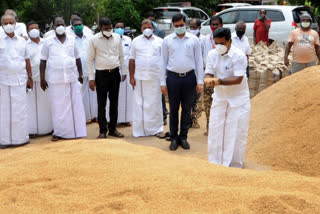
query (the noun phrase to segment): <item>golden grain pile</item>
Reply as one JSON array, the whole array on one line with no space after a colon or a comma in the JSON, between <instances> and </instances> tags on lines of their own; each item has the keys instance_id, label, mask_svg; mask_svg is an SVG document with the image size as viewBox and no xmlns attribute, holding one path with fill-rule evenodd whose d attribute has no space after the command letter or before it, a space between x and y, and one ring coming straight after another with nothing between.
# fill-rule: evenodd
<instances>
[{"instance_id":1,"label":"golden grain pile","mask_svg":"<svg viewBox=\"0 0 320 214\"><path fill-rule=\"evenodd\" d=\"M155 148L136 145L120 140L88 140L64 141L53 143L32 144L21 148L1 151L0 164L0 213L99 213L214 213L243 213L247 214L266 213L320 213L320 179L303 176L288 172L276 172L270 171L264 172L227 168L210 164L205 160L201 160L197 158L183 157Z\"/></svg>"},{"instance_id":2,"label":"golden grain pile","mask_svg":"<svg viewBox=\"0 0 320 214\"><path fill-rule=\"evenodd\" d=\"M285 52L284 48L280 47L278 43L273 42L268 49L265 43L261 42L252 48L252 54L249 58L250 75L249 80L250 96L252 97L273 84L279 80L289 75L290 68L286 67L284 64L284 52Z\"/></svg>"},{"instance_id":3,"label":"golden grain pile","mask_svg":"<svg viewBox=\"0 0 320 214\"><path fill-rule=\"evenodd\" d=\"M252 99L252 110L247 151L247 159L262 164L272 166L277 170L286 170L310 176L320 176L320 85L320 66L314 66L284 79L265 90Z\"/></svg>"}]
</instances>

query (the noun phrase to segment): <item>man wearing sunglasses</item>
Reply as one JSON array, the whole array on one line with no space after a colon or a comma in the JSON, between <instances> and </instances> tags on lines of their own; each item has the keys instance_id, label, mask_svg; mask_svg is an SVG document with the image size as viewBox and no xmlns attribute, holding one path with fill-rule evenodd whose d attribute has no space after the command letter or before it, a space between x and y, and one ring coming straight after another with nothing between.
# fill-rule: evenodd
<instances>
[{"instance_id":1,"label":"man wearing sunglasses","mask_svg":"<svg viewBox=\"0 0 320 214\"><path fill-rule=\"evenodd\" d=\"M165 97L168 93L170 108L170 135L171 143L169 148L172 152L177 149L180 144L183 149L190 149L190 145L187 141L187 137L191 119L191 110L194 93L197 89L197 93L201 93L203 89L203 62L200 42L198 38L190 33L186 32L186 18L181 14L177 14L172 17L172 22L175 29L175 32L165 38L162 47L162 55L163 65L161 73L161 90ZM180 132L178 136L178 127L179 117L178 115L180 104L182 108L180 126Z\"/></svg>"}]
</instances>

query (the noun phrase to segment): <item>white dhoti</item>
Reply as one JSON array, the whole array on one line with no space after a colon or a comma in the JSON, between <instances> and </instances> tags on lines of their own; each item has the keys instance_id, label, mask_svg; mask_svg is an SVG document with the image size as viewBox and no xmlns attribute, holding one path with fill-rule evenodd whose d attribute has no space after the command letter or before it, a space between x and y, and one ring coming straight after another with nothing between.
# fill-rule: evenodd
<instances>
[{"instance_id":1,"label":"white dhoti","mask_svg":"<svg viewBox=\"0 0 320 214\"><path fill-rule=\"evenodd\" d=\"M119 95L118 108L118 123L125 123L132 122L132 102L133 96L132 87L130 84L129 79L131 79L127 77L125 81L121 82L120 83Z\"/></svg>"},{"instance_id":2,"label":"white dhoti","mask_svg":"<svg viewBox=\"0 0 320 214\"><path fill-rule=\"evenodd\" d=\"M151 136L163 131L163 126L162 105L161 101L160 80L136 80L136 86L133 92L133 122L132 126L133 130L133 137L147 136Z\"/></svg>"},{"instance_id":3,"label":"white dhoti","mask_svg":"<svg viewBox=\"0 0 320 214\"><path fill-rule=\"evenodd\" d=\"M51 112L49 98L49 94L41 89L40 82L36 81L34 81L33 89L32 91L27 93L27 102L28 104L27 108L28 112L28 116L29 134L32 134L43 135L51 133L53 129Z\"/></svg>"},{"instance_id":4,"label":"white dhoti","mask_svg":"<svg viewBox=\"0 0 320 214\"><path fill-rule=\"evenodd\" d=\"M209 130L208 143L208 154L210 162L228 167L232 167L243 168L243 163L246 147L250 115L250 101L241 106L231 107L228 101L215 101L214 99L210 112Z\"/></svg>"},{"instance_id":5,"label":"white dhoti","mask_svg":"<svg viewBox=\"0 0 320 214\"><path fill-rule=\"evenodd\" d=\"M85 114L86 121L91 120L95 118L97 118L97 108L98 110L97 101L97 96L96 91L92 91L89 87L89 82L88 77L84 77L83 80L83 84L81 90L82 97L84 106Z\"/></svg>"},{"instance_id":6,"label":"white dhoti","mask_svg":"<svg viewBox=\"0 0 320 214\"><path fill-rule=\"evenodd\" d=\"M28 125L27 106L26 85L16 86L8 86L0 83L0 145L18 145L26 143L29 141Z\"/></svg>"},{"instance_id":7,"label":"white dhoti","mask_svg":"<svg viewBox=\"0 0 320 214\"><path fill-rule=\"evenodd\" d=\"M51 105L52 116L54 135L64 138L78 138L87 136L86 124L85 115L80 87L81 87L79 82L73 82L71 83L49 84L49 97Z\"/></svg>"}]
</instances>

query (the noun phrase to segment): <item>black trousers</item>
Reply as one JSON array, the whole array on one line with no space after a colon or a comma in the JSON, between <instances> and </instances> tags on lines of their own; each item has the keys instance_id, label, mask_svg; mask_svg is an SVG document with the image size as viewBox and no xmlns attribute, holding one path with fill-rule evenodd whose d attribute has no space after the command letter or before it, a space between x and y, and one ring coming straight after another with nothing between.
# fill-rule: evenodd
<instances>
[{"instance_id":1,"label":"black trousers","mask_svg":"<svg viewBox=\"0 0 320 214\"><path fill-rule=\"evenodd\" d=\"M119 90L121 78L119 68L115 68L110 72L107 70L96 70L95 78L98 104L98 120L100 131L100 133L107 133L109 128L109 132L115 132L116 128L118 116L118 104ZM108 127L107 128L106 111L106 107L107 97L109 97L110 104L110 108L109 112L110 120Z\"/></svg>"},{"instance_id":2,"label":"black trousers","mask_svg":"<svg viewBox=\"0 0 320 214\"><path fill-rule=\"evenodd\" d=\"M187 139L188 132L191 122L191 113L192 103L197 85L196 78L194 71L189 72L186 76L180 77L173 73L168 70L167 80L167 84L169 100L170 108L170 135L171 139ZM178 137L179 112L180 104L182 108L180 122L180 134Z\"/></svg>"}]
</instances>

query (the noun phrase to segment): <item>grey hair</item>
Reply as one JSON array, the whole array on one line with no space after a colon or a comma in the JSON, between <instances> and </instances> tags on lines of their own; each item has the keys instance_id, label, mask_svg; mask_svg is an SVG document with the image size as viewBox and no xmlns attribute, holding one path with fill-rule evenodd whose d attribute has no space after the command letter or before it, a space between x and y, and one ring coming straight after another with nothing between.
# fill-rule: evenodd
<instances>
[{"instance_id":1,"label":"grey hair","mask_svg":"<svg viewBox=\"0 0 320 214\"><path fill-rule=\"evenodd\" d=\"M236 28L240 26L241 25L246 25L245 22L240 20L240 22L239 20L236 24Z\"/></svg>"},{"instance_id":2,"label":"grey hair","mask_svg":"<svg viewBox=\"0 0 320 214\"><path fill-rule=\"evenodd\" d=\"M12 18L14 21L15 22L16 22L15 17L11 15L6 14L2 16L1 19L1 24L3 24L3 20L8 17Z\"/></svg>"},{"instance_id":3,"label":"grey hair","mask_svg":"<svg viewBox=\"0 0 320 214\"><path fill-rule=\"evenodd\" d=\"M144 19L141 23L141 27L142 26L149 23L152 24L152 21L148 19Z\"/></svg>"}]
</instances>

